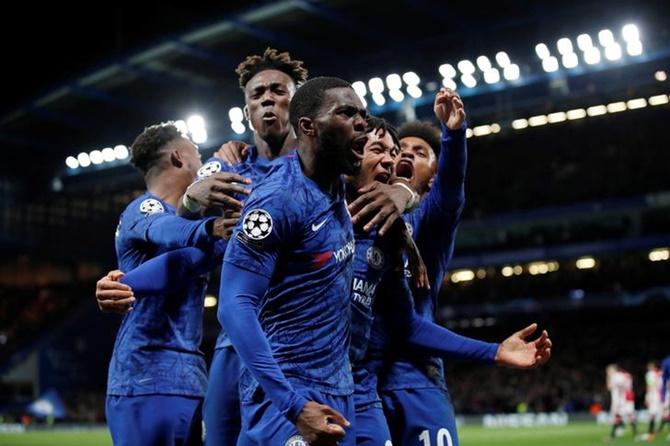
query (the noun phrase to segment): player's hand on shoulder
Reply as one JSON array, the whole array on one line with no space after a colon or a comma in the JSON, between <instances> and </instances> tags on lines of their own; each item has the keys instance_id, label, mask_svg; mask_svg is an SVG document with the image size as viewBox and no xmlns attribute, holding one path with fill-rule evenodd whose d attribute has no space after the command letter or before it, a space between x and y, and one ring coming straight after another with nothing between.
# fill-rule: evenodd
<instances>
[{"instance_id":1,"label":"player's hand on shoulder","mask_svg":"<svg viewBox=\"0 0 670 446\"><path fill-rule=\"evenodd\" d=\"M312 446L335 446L346 434L345 428L351 424L339 412L329 406L317 403L313 401L309 401L304 407L296 421L296 425L300 433L308 444Z\"/></svg>"},{"instance_id":2,"label":"player's hand on shoulder","mask_svg":"<svg viewBox=\"0 0 670 446\"><path fill-rule=\"evenodd\" d=\"M369 231L378 226L380 227L379 234L384 235L391 227L396 220L400 218L407 206L408 202L411 198L409 193L402 188L375 181L358 190L360 196L349 205L349 211L352 216L352 224L364 224L364 230Z\"/></svg>"},{"instance_id":3,"label":"player's hand on shoulder","mask_svg":"<svg viewBox=\"0 0 670 446\"><path fill-rule=\"evenodd\" d=\"M132 310L132 306L135 302L135 298L131 288L127 285L123 284L119 282L124 273L118 270L113 270L97 282L95 294L98 306L101 311L120 314L125 314Z\"/></svg>"},{"instance_id":4,"label":"player's hand on shoulder","mask_svg":"<svg viewBox=\"0 0 670 446\"><path fill-rule=\"evenodd\" d=\"M241 215L240 211L226 211L222 217L219 217L214 220L212 228L212 234L214 237L221 238L225 240L229 240L238 221Z\"/></svg>"},{"instance_id":5,"label":"player's hand on shoulder","mask_svg":"<svg viewBox=\"0 0 670 446\"><path fill-rule=\"evenodd\" d=\"M453 90L446 88L441 88L436 95L434 106L434 113L439 120L451 130L455 130L460 129L464 122L466 117L464 105L458 93Z\"/></svg>"},{"instance_id":6,"label":"player's hand on shoulder","mask_svg":"<svg viewBox=\"0 0 670 446\"><path fill-rule=\"evenodd\" d=\"M537 330L537 324L534 323L515 333L503 341L500 345L497 352L495 360L496 364L514 368L527 369L536 367L544 364L549 361L551 354L552 343L546 330L543 330L540 336L536 340L527 341L526 339Z\"/></svg>"},{"instance_id":7,"label":"player's hand on shoulder","mask_svg":"<svg viewBox=\"0 0 670 446\"><path fill-rule=\"evenodd\" d=\"M233 140L223 144L218 151L214 153L214 156L221 159L229 164L241 163L246 157L248 155L249 145L244 142L240 141Z\"/></svg>"},{"instance_id":8,"label":"player's hand on shoulder","mask_svg":"<svg viewBox=\"0 0 670 446\"><path fill-rule=\"evenodd\" d=\"M203 208L210 208L217 207L229 210L241 210L242 204L240 201L234 198L235 194L249 195L250 191L245 185L251 184L251 180L235 173L227 172L217 172L201 179L190 185L185 194L188 200L196 202Z\"/></svg>"}]
</instances>

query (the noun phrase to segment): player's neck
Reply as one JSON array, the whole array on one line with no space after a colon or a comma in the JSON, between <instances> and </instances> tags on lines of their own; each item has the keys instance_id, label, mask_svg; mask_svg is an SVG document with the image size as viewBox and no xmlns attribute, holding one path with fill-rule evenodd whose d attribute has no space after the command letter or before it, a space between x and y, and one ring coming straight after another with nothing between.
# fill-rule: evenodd
<instances>
[{"instance_id":1,"label":"player's neck","mask_svg":"<svg viewBox=\"0 0 670 446\"><path fill-rule=\"evenodd\" d=\"M325 192L332 195L336 190L340 180L340 174L332 171L332 166L324 160L317 156L318 152L315 147L311 147L309 143L300 142L297 150L304 175L313 181Z\"/></svg>"},{"instance_id":2,"label":"player's neck","mask_svg":"<svg viewBox=\"0 0 670 446\"><path fill-rule=\"evenodd\" d=\"M254 142L256 146L257 152L260 157L270 160L272 160L284 154L288 151L296 147L297 141L293 130L290 130L281 140L275 141L269 141L261 138L258 133L254 133Z\"/></svg>"},{"instance_id":3,"label":"player's neck","mask_svg":"<svg viewBox=\"0 0 670 446\"><path fill-rule=\"evenodd\" d=\"M188 183L181 181L180 176L170 172L164 172L149 178L150 177L145 178L147 189L150 193L165 202L176 208L177 207L182 196L185 193Z\"/></svg>"}]
</instances>

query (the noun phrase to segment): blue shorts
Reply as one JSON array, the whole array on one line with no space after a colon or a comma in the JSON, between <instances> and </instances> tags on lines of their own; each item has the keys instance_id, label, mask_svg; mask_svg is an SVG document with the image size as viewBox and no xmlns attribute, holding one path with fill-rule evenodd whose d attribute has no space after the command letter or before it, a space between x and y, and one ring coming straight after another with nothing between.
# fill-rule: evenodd
<instances>
[{"instance_id":1,"label":"blue shorts","mask_svg":"<svg viewBox=\"0 0 670 446\"><path fill-rule=\"evenodd\" d=\"M391 446L391 436L381 403L369 404L362 407L356 406L355 424L354 426L356 434L356 446Z\"/></svg>"},{"instance_id":2,"label":"blue shorts","mask_svg":"<svg viewBox=\"0 0 670 446\"><path fill-rule=\"evenodd\" d=\"M236 352L232 346L228 346L215 351L209 373L209 380L203 408L204 430L205 445L210 446L223 446L236 445L241 426L240 411L239 388L240 361Z\"/></svg>"},{"instance_id":3,"label":"blue shorts","mask_svg":"<svg viewBox=\"0 0 670 446\"><path fill-rule=\"evenodd\" d=\"M391 433L392 440L394 445L411 446L425 446L429 445L448 446L458 446L459 444L453 407L448 392L437 388L426 388L422 389L409 389L386 391L380 392L385 414Z\"/></svg>"},{"instance_id":4,"label":"blue shorts","mask_svg":"<svg viewBox=\"0 0 670 446\"><path fill-rule=\"evenodd\" d=\"M108 395L106 401L106 416L114 446L193 446L202 444L202 423L201 418L202 398L172 395L157 395L123 396Z\"/></svg>"},{"instance_id":5,"label":"blue shorts","mask_svg":"<svg viewBox=\"0 0 670 446\"><path fill-rule=\"evenodd\" d=\"M299 433L296 426L283 415L276 408L264 394L260 388L253 393L247 402L243 397L241 406L242 422L242 427L237 446L264 446L307 445ZM355 423L355 410L352 396L338 396L328 395L315 390L295 388L299 393L309 400L327 405L341 413L351 424L345 437L339 442L339 446L355 446L355 434L353 430Z\"/></svg>"}]
</instances>

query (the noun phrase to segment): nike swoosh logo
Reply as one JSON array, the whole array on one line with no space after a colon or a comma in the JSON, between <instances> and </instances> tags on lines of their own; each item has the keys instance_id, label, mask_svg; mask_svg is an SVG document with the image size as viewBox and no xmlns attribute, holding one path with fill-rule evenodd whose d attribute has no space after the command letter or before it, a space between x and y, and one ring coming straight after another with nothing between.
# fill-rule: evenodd
<instances>
[{"instance_id":1,"label":"nike swoosh logo","mask_svg":"<svg viewBox=\"0 0 670 446\"><path fill-rule=\"evenodd\" d=\"M153 378L143 378L145 379L141 379L137 381L139 385L140 384L144 384L153 380Z\"/></svg>"},{"instance_id":2,"label":"nike swoosh logo","mask_svg":"<svg viewBox=\"0 0 670 446\"><path fill-rule=\"evenodd\" d=\"M326 222L329 219L327 218L317 225L313 224L312 225L311 227L313 232L315 232L319 230Z\"/></svg>"}]
</instances>

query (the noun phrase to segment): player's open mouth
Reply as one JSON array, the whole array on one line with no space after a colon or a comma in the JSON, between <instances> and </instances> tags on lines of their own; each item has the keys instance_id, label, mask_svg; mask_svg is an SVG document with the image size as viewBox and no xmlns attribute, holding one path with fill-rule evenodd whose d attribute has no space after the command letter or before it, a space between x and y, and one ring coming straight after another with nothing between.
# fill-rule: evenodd
<instances>
[{"instance_id":1,"label":"player's open mouth","mask_svg":"<svg viewBox=\"0 0 670 446\"><path fill-rule=\"evenodd\" d=\"M390 179L390 174L387 172L381 172L376 175L375 175L374 179L382 183L388 183L389 177Z\"/></svg>"},{"instance_id":2,"label":"player's open mouth","mask_svg":"<svg viewBox=\"0 0 670 446\"><path fill-rule=\"evenodd\" d=\"M358 160L362 160L364 155L364 148L368 138L366 134L355 139L352 144L351 148L353 153Z\"/></svg>"},{"instance_id":3,"label":"player's open mouth","mask_svg":"<svg viewBox=\"0 0 670 446\"><path fill-rule=\"evenodd\" d=\"M278 119L276 115L274 113L270 112L266 112L263 116L262 118L264 122L269 123L274 123Z\"/></svg>"},{"instance_id":4,"label":"player's open mouth","mask_svg":"<svg viewBox=\"0 0 670 446\"><path fill-rule=\"evenodd\" d=\"M409 160L405 159L401 159L396 163L395 168L395 173L397 177L403 177L401 178L411 179L413 176L413 162Z\"/></svg>"}]
</instances>

